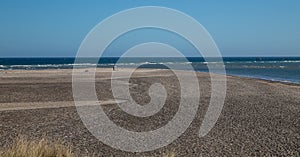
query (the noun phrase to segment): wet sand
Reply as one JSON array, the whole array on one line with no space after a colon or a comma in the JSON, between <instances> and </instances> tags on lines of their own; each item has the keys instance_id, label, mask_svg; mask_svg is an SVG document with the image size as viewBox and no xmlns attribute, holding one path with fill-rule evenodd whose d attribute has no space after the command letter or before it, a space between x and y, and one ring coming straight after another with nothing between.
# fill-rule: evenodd
<instances>
[{"instance_id":1,"label":"wet sand","mask_svg":"<svg viewBox=\"0 0 300 157\"><path fill-rule=\"evenodd\" d=\"M93 154L97 156L161 156L162 152L174 151L177 156L299 156L300 148L300 85L229 76L227 78L227 94L224 107L217 123L207 136L199 139L198 135L199 129L207 109L210 97L210 76L205 73L197 73L199 81L201 93L198 112L192 124L182 136L169 145L156 151L141 153L130 153L114 149L104 144L98 140L86 129L79 116L74 105L72 91L72 70L42 70L38 71L30 70L16 70L12 71L0 71L0 147L8 147L19 134L32 139L39 139L44 136L52 140L59 140L67 145L71 145L75 153L83 156ZM130 91L135 101L142 105L151 101L147 91L153 83L162 83L169 94L165 106L155 116L140 118L126 114L117 106L111 92L111 69L98 69L96 77L96 87L100 103L106 113L116 124L129 130L138 131L149 131L164 126L177 112L180 99L179 84L173 73L167 70L137 70L130 80ZM121 69L117 72L127 71L125 69ZM124 78L115 78L121 80Z\"/></svg>"}]
</instances>

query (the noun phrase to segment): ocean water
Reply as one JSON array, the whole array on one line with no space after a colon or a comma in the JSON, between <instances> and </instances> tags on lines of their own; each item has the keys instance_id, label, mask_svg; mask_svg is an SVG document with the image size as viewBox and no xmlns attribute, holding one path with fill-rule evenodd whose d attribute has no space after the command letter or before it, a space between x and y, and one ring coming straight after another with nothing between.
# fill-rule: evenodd
<instances>
[{"instance_id":1,"label":"ocean water","mask_svg":"<svg viewBox=\"0 0 300 157\"><path fill-rule=\"evenodd\" d=\"M83 68L96 66L99 67L110 67L114 66L118 61L117 66L124 67L133 67L138 64L142 64L141 68L168 68L164 65L171 65L175 69L184 69L185 65L192 65L195 71L208 72L207 64L219 64L220 62L211 57L208 61L202 58L198 57L178 58L125 58L118 62L119 58L113 57L107 58L102 58L98 61L93 58L82 58L78 60L78 63L74 64L75 58L0 58L0 70L16 70L21 69L28 70L32 69L36 70L49 69L72 69L75 64L77 68L78 66ZM268 80L288 82L300 83L300 57L224 57L223 61L226 70L226 74L229 75L247 77L264 79Z\"/></svg>"}]
</instances>

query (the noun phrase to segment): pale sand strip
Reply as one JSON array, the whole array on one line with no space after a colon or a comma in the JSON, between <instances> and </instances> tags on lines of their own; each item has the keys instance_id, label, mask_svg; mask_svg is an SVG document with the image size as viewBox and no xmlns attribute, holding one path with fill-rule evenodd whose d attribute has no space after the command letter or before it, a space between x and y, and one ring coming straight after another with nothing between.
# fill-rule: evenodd
<instances>
[{"instance_id":1,"label":"pale sand strip","mask_svg":"<svg viewBox=\"0 0 300 157\"><path fill-rule=\"evenodd\" d=\"M57 77L58 76L68 76L72 75L72 72L85 74L87 72L92 72L95 70L93 69L87 68L85 69L55 69L35 70L6 70L0 71L0 76L3 77L9 78L11 77L15 78L13 77L41 77L45 76L46 77L53 76ZM106 73L108 74L113 72L114 73L119 73L132 71L133 70L129 68L125 68L114 71L110 68L97 68L96 71L97 74L101 73ZM136 68L135 73L148 73L160 71L164 71L164 69L137 69Z\"/></svg>"},{"instance_id":2,"label":"pale sand strip","mask_svg":"<svg viewBox=\"0 0 300 157\"><path fill-rule=\"evenodd\" d=\"M70 107L75 106L75 102L73 101L60 101L56 102L37 102L19 103L0 103L0 111L4 111L21 110L29 110L36 109L55 108ZM106 105L120 103L126 102L126 100L108 100L106 101L97 101L99 102L91 101L81 101L77 103L77 106L89 106L102 105Z\"/></svg>"}]
</instances>

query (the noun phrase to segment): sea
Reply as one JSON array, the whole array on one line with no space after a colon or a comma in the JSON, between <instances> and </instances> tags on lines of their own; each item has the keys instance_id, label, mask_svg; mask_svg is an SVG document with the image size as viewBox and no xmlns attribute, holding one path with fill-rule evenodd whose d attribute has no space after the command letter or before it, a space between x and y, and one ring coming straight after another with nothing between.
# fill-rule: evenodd
<instances>
[{"instance_id":1,"label":"sea","mask_svg":"<svg viewBox=\"0 0 300 157\"><path fill-rule=\"evenodd\" d=\"M205 72L209 72L207 65L210 64L221 64L219 60L212 58L206 59L199 57L189 57L185 58L169 57L163 57L157 58L153 57L143 58L139 57L135 58L122 58L122 61L117 57L103 57L99 60L95 58L78 58L76 64L74 64L75 58L0 58L0 71L11 70L32 70L55 69L71 69L75 66L81 68L95 67L95 66L103 68L112 68L113 66L126 67L134 67L138 64L140 68L151 68L164 69L171 65L175 69L185 70L183 65L191 65L195 71ZM255 78L274 81L289 82L300 84L300 57L224 57L223 62L227 75Z\"/></svg>"}]
</instances>

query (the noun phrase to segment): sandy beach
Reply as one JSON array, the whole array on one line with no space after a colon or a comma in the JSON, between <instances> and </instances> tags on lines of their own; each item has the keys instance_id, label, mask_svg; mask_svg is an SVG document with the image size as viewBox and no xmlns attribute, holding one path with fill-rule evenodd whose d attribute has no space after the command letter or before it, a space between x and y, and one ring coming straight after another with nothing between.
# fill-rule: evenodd
<instances>
[{"instance_id":1,"label":"sandy beach","mask_svg":"<svg viewBox=\"0 0 300 157\"><path fill-rule=\"evenodd\" d=\"M94 137L85 127L78 114L74 105L72 90L72 70L67 69L63 70L10 70L0 71L0 148L8 147L18 135L24 135L31 139L39 139L44 136L52 140L59 140L67 145L71 145L74 153L83 156L95 155L100 156L159 156L164 152L174 151L177 156L300 156L300 85L289 83L274 82L256 79L227 76L227 94L222 112L217 123L207 136L199 139L198 135L199 129L207 109L210 98L210 76L206 73L197 73L201 92L199 107L196 117L185 133L171 144L158 150L144 153L130 153L114 149L104 144ZM96 88L100 103L106 113L116 124L129 130L140 131L149 131L165 125L177 112L179 103L178 90L179 86L178 81L174 74L168 70L141 69L136 71L130 79L130 91L135 101L141 104L148 103L150 98L147 92L152 83L162 83L169 94L165 106L155 116L140 118L126 114L115 104L123 102L114 98L111 92L111 69L97 69L96 80ZM121 68L118 72L126 70Z\"/></svg>"}]
</instances>

